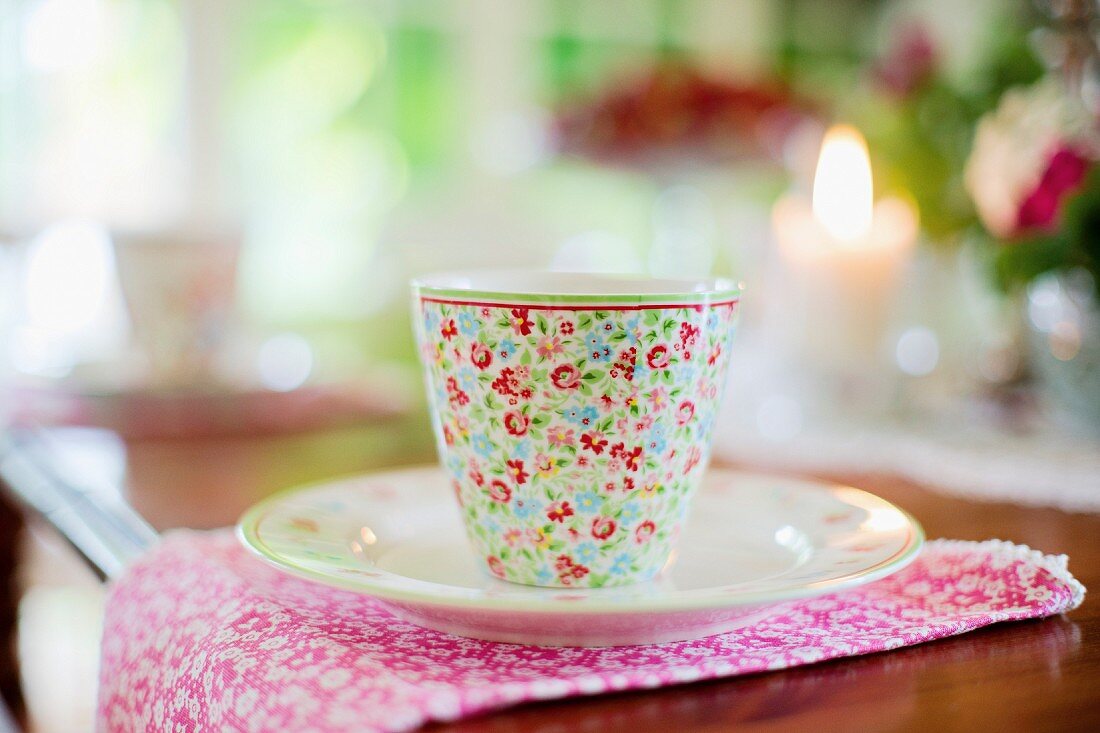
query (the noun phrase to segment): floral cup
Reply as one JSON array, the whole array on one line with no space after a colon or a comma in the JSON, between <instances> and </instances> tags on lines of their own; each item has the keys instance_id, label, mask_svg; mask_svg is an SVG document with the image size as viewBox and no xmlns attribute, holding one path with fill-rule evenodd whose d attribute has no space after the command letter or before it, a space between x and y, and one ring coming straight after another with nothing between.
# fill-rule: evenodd
<instances>
[{"instance_id":1,"label":"floral cup","mask_svg":"<svg viewBox=\"0 0 1100 733\"><path fill-rule=\"evenodd\" d=\"M505 580L528 585L588 588L628 584L653 579L668 562L708 457L713 423L721 398L738 309L739 288L727 280L661 280L581 274L485 271L429 276L413 282L415 321L439 453L461 507L470 542L490 573Z\"/></svg>"}]
</instances>

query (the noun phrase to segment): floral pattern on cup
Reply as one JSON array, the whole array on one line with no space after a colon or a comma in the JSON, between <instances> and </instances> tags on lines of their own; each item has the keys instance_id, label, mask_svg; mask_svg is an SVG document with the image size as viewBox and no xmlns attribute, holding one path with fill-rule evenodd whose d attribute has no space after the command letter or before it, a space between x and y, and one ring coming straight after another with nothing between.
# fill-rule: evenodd
<instances>
[{"instance_id":1,"label":"floral pattern on cup","mask_svg":"<svg viewBox=\"0 0 1100 733\"><path fill-rule=\"evenodd\" d=\"M464 514L468 535L490 573L504 580L538 586L597 587L633 583L653 578L667 561L708 458L711 430L723 389L738 306L735 298L712 304L579 308L563 305L495 305L436 300L422 295L418 302L418 331L439 451Z\"/></svg>"}]
</instances>

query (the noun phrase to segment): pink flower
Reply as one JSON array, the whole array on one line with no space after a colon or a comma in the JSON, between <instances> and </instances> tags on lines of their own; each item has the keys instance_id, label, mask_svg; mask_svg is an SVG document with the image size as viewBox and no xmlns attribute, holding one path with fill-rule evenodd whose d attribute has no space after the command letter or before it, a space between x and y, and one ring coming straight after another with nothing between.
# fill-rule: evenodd
<instances>
[{"instance_id":1,"label":"pink flower","mask_svg":"<svg viewBox=\"0 0 1100 733\"><path fill-rule=\"evenodd\" d=\"M643 544L655 533L656 527L653 521L647 520L636 527L635 532L635 540L637 544Z\"/></svg>"},{"instance_id":2,"label":"pink flower","mask_svg":"<svg viewBox=\"0 0 1100 733\"><path fill-rule=\"evenodd\" d=\"M446 390L448 394L448 399L451 404L461 406L468 404L470 400L468 394L459 388L456 378L452 376L447 378L446 383Z\"/></svg>"},{"instance_id":3,"label":"pink flower","mask_svg":"<svg viewBox=\"0 0 1100 733\"><path fill-rule=\"evenodd\" d=\"M491 499L499 503L507 503L511 500L512 492L511 487L499 479L493 479L490 484L487 490Z\"/></svg>"},{"instance_id":4,"label":"pink flower","mask_svg":"<svg viewBox=\"0 0 1100 733\"><path fill-rule=\"evenodd\" d=\"M701 382L697 391L705 399L712 399L716 398L718 391L717 386L714 382L706 381Z\"/></svg>"},{"instance_id":5,"label":"pink flower","mask_svg":"<svg viewBox=\"0 0 1100 733\"><path fill-rule=\"evenodd\" d=\"M668 403L668 398L667 391L662 387L657 387L647 395L649 401L655 411L662 411Z\"/></svg>"},{"instance_id":6,"label":"pink flower","mask_svg":"<svg viewBox=\"0 0 1100 733\"><path fill-rule=\"evenodd\" d=\"M601 541L607 540L613 535L617 527L616 523L613 519L606 517L597 517L593 519L591 527L591 533L594 538Z\"/></svg>"},{"instance_id":7,"label":"pink flower","mask_svg":"<svg viewBox=\"0 0 1100 733\"><path fill-rule=\"evenodd\" d=\"M1016 221L1016 231L1021 232L1036 230L1048 232L1056 230L1065 198L1081 184L1091 166L1090 161L1070 147L1061 147L1054 153L1034 190L1021 202Z\"/></svg>"},{"instance_id":8,"label":"pink flower","mask_svg":"<svg viewBox=\"0 0 1100 733\"><path fill-rule=\"evenodd\" d=\"M538 474L542 478L549 478L558 473L559 467L553 458L541 453L537 453L535 460L535 468Z\"/></svg>"},{"instance_id":9,"label":"pink flower","mask_svg":"<svg viewBox=\"0 0 1100 733\"><path fill-rule=\"evenodd\" d=\"M505 574L504 566L500 559L494 556L489 556L487 559L487 563L491 572L498 577L504 578Z\"/></svg>"},{"instance_id":10,"label":"pink flower","mask_svg":"<svg viewBox=\"0 0 1100 733\"><path fill-rule=\"evenodd\" d=\"M698 446L693 445L688 449L687 458L684 471L685 475L691 472L701 461L701 452Z\"/></svg>"},{"instance_id":11,"label":"pink flower","mask_svg":"<svg viewBox=\"0 0 1100 733\"><path fill-rule=\"evenodd\" d=\"M560 426L557 426L550 429L547 435L549 442L552 446L560 447L571 446L574 444L574 431Z\"/></svg>"},{"instance_id":12,"label":"pink flower","mask_svg":"<svg viewBox=\"0 0 1100 733\"><path fill-rule=\"evenodd\" d=\"M678 425L682 426L688 423L694 417L695 407L692 401L688 400L683 400L678 407L677 420Z\"/></svg>"},{"instance_id":13,"label":"pink flower","mask_svg":"<svg viewBox=\"0 0 1100 733\"><path fill-rule=\"evenodd\" d=\"M577 388L580 383L581 375L579 369L573 365L566 363L558 366L553 369L550 375L552 383L558 388L564 390Z\"/></svg>"},{"instance_id":14,"label":"pink flower","mask_svg":"<svg viewBox=\"0 0 1100 733\"><path fill-rule=\"evenodd\" d=\"M539 340L536 349L539 356L546 358L552 357L560 353L564 350L562 344L561 339L555 336L545 336Z\"/></svg>"},{"instance_id":15,"label":"pink flower","mask_svg":"<svg viewBox=\"0 0 1100 733\"><path fill-rule=\"evenodd\" d=\"M1093 129L1095 121L1071 102L1060 82L1048 79L1026 88L1010 90L1003 95L997 109L983 117L976 128L972 149L964 171L965 184L986 229L994 236L1004 240L1034 232L1052 231L1058 227L1067 196L1078 187L1090 168L1096 150L1090 136L1081 131Z\"/></svg>"},{"instance_id":16,"label":"pink flower","mask_svg":"<svg viewBox=\"0 0 1100 733\"><path fill-rule=\"evenodd\" d=\"M493 357L491 349L481 342L471 343L471 362L480 370L485 370L492 363Z\"/></svg>"},{"instance_id":17,"label":"pink flower","mask_svg":"<svg viewBox=\"0 0 1100 733\"><path fill-rule=\"evenodd\" d=\"M647 362L650 367L654 369L662 369L668 366L670 360L668 347L662 344L658 344L649 351L646 357Z\"/></svg>"},{"instance_id":18,"label":"pink flower","mask_svg":"<svg viewBox=\"0 0 1100 733\"><path fill-rule=\"evenodd\" d=\"M503 420L503 424L507 432L511 435L519 437L527 434L530 422L530 420L527 416L516 410L512 410L505 413Z\"/></svg>"},{"instance_id":19,"label":"pink flower","mask_svg":"<svg viewBox=\"0 0 1100 733\"><path fill-rule=\"evenodd\" d=\"M921 87L934 73L937 61L936 48L926 27L920 24L910 24L900 28L894 35L888 54L878 62L874 70L874 76L879 85L893 96L903 99Z\"/></svg>"}]
</instances>

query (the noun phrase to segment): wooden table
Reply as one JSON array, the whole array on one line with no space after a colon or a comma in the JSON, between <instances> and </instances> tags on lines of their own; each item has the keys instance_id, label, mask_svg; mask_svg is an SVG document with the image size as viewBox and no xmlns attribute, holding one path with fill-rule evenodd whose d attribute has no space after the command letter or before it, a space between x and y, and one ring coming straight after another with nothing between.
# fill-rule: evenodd
<instances>
[{"instance_id":1,"label":"wooden table","mask_svg":"<svg viewBox=\"0 0 1100 733\"><path fill-rule=\"evenodd\" d=\"M998 730L1100 730L1100 602L1089 598L1082 608L1066 616L1039 621L998 625L959 637L890 652L808 666L792 670L649 691L521 707L432 729L463 732L602 733L619 730L633 732L743 729L804 731L851 730ZM1087 586L1100 593L1100 515L1073 515L1054 510L965 501L949 497L888 476L832 476L827 478L870 490L906 508L922 522L930 538L982 539L999 538L1070 556L1070 570ZM149 446L137 451L145 482L169 476L176 483L189 478L179 473L193 465L201 477L212 466L252 465L231 459L233 448L206 443L191 447ZM211 507L202 491L191 496L196 508L142 498L142 487L131 487L132 499L158 527L176 525L167 514L153 515L169 506L186 523L193 523L199 503ZM242 489L236 499L225 499L216 507L221 517L233 517L255 498L252 489ZM275 444L273 460L286 461L287 445ZM244 453L262 464L252 445ZM192 460L197 450L204 460Z\"/></svg>"},{"instance_id":2,"label":"wooden table","mask_svg":"<svg viewBox=\"0 0 1100 733\"><path fill-rule=\"evenodd\" d=\"M894 651L727 680L572 701L530 705L434 729L456 733L604 733L608 731L655 732L741 730L810 731L814 733L835 730L872 731L1100 731L1100 600L1090 598L1071 614L1039 621L1001 624L961 636ZM980 503L951 498L887 476L825 477L872 491L904 507L921 521L929 537L979 540L997 538L1025 544L1045 552L1069 554L1071 572L1088 587L1100 594L1100 515L1075 515L1049 509L1030 509L1008 504Z\"/></svg>"}]
</instances>

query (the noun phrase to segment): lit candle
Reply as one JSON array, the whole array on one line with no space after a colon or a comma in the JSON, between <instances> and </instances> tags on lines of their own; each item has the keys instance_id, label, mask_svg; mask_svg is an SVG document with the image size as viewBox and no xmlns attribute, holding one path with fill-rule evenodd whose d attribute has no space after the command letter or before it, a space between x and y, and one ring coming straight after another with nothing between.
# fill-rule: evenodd
<instances>
[{"instance_id":1,"label":"lit candle","mask_svg":"<svg viewBox=\"0 0 1100 733\"><path fill-rule=\"evenodd\" d=\"M814 180L812 200L793 192L779 200L772 212L782 272L779 291L770 293L782 312L781 331L789 351L800 358L798 367L848 374L868 373L880 363L902 272L911 255L917 232L917 215L913 207L902 199L887 197L874 202L872 177L867 147L862 135L849 125L831 127L824 138Z\"/></svg>"}]
</instances>

